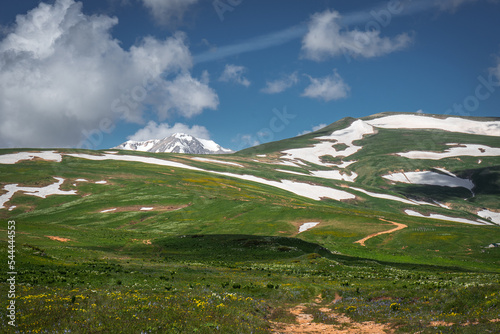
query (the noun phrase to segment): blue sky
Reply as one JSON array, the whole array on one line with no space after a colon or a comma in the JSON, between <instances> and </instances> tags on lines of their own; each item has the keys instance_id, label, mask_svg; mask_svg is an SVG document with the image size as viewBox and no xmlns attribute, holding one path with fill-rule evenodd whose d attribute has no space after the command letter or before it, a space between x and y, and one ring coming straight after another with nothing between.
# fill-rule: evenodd
<instances>
[{"instance_id":1,"label":"blue sky","mask_svg":"<svg viewBox=\"0 0 500 334\"><path fill-rule=\"evenodd\" d=\"M496 1L466 0L374 1L286 0L126 0L88 1L59 0L3 3L0 18L0 147L75 147L97 149L109 148L130 139L141 140L164 137L174 132L184 132L215 141L225 147L236 150L260 143L292 137L349 116L360 117L386 111L419 112L460 116L500 116L500 4Z\"/></svg>"}]
</instances>

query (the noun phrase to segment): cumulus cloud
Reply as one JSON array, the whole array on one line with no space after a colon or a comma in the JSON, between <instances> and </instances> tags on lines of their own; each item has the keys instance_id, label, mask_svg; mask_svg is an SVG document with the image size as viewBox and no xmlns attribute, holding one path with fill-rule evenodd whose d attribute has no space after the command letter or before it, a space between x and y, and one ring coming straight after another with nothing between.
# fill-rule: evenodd
<instances>
[{"instance_id":1,"label":"cumulus cloud","mask_svg":"<svg viewBox=\"0 0 500 334\"><path fill-rule=\"evenodd\" d=\"M299 79L298 78L297 72L295 72L283 78L273 81L268 81L267 80L266 85L262 90L261 88L261 92L269 94L275 94L280 93L298 83Z\"/></svg>"},{"instance_id":2,"label":"cumulus cloud","mask_svg":"<svg viewBox=\"0 0 500 334\"><path fill-rule=\"evenodd\" d=\"M127 50L122 49L119 41L111 37L110 30L119 20L105 15L85 15L82 11L82 4L73 0L58 0L52 5L42 3L25 15L19 15L11 31L0 43L0 143L1 147L72 147L81 145L87 133L102 129L103 122L108 125L119 119L131 122L142 122L143 111L147 108L157 112L161 118L172 114L191 118L206 108L215 109L218 105L218 95L209 87L205 75L200 79L191 77L192 58L182 32L160 41L149 36ZM187 99L185 94L190 94L195 98Z\"/></svg>"},{"instance_id":3,"label":"cumulus cloud","mask_svg":"<svg viewBox=\"0 0 500 334\"><path fill-rule=\"evenodd\" d=\"M172 81L167 81L163 82L163 102L159 108L159 115L162 120L168 117L173 112L181 113L187 117L192 117L201 113L207 107L214 109L218 106L219 102L218 96L213 89L203 82L207 77L203 78L199 81L193 78L188 74L180 75Z\"/></svg>"},{"instance_id":4,"label":"cumulus cloud","mask_svg":"<svg viewBox=\"0 0 500 334\"><path fill-rule=\"evenodd\" d=\"M183 133L188 134L201 139L210 139L210 135L208 130L203 126L196 125L190 126L180 123L175 123L172 127L167 123L157 123L151 120L145 127L139 130L134 134L128 137L129 140L139 141L143 141L153 139L162 139L170 136L176 133Z\"/></svg>"},{"instance_id":5,"label":"cumulus cloud","mask_svg":"<svg viewBox=\"0 0 500 334\"><path fill-rule=\"evenodd\" d=\"M328 125L323 123L316 126L314 126L313 125L312 130L306 130L298 134L298 136L304 135L309 133L314 132L323 128L327 126Z\"/></svg>"},{"instance_id":6,"label":"cumulus cloud","mask_svg":"<svg viewBox=\"0 0 500 334\"><path fill-rule=\"evenodd\" d=\"M175 23L182 21L184 14L190 6L198 2L198 0L142 0L143 5L149 9L151 13L158 23L164 24Z\"/></svg>"},{"instance_id":7,"label":"cumulus cloud","mask_svg":"<svg viewBox=\"0 0 500 334\"><path fill-rule=\"evenodd\" d=\"M309 23L308 30L302 41L302 51L305 58L317 61L323 60L334 56L343 55L351 57L363 57L368 58L382 56L408 47L412 41L411 37L405 33L398 35L393 38L383 37L380 36L380 31L375 30L365 31L343 29L339 22L341 18L340 14L335 11L327 10L321 13L317 13L313 15Z\"/></svg>"},{"instance_id":8,"label":"cumulus cloud","mask_svg":"<svg viewBox=\"0 0 500 334\"><path fill-rule=\"evenodd\" d=\"M320 78L314 78L308 75L310 82L309 86L303 92L302 96L307 97L321 99L327 102L327 101L336 100L347 97L348 93L350 92L350 88L336 71L331 75L326 77Z\"/></svg>"},{"instance_id":9,"label":"cumulus cloud","mask_svg":"<svg viewBox=\"0 0 500 334\"><path fill-rule=\"evenodd\" d=\"M246 78L243 75L244 72L246 72L246 68L243 66L239 66L231 64L226 64L225 68L222 74L219 79L220 81L227 82L233 82L242 85L246 87L250 86L251 82Z\"/></svg>"}]
</instances>

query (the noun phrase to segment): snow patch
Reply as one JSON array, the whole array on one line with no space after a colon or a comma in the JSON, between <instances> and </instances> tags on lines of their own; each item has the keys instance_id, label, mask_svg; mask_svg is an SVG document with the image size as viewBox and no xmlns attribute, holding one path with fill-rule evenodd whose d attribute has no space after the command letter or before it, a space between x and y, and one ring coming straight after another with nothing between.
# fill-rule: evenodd
<instances>
[{"instance_id":1,"label":"snow patch","mask_svg":"<svg viewBox=\"0 0 500 334\"><path fill-rule=\"evenodd\" d=\"M79 182L88 182L88 180L84 179L77 179L74 181Z\"/></svg>"},{"instance_id":2,"label":"snow patch","mask_svg":"<svg viewBox=\"0 0 500 334\"><path fill-rule=\"evenodd\" d=\"M278 169L275 171L304 176L308 176L321 178L335 180L351 182L354 182L357 176L358 176L355 172L351 172L351 174L350 175L340 172L342 171L337 170L315 171L310 171L310 174L307 174L293 171Z\"/></svg>"},{"instance_id":3,"label":"snow patch","mask_svg":"<svg viewBox=\"0 0 500 334\"><path fill-rule=\"evenodd\" d=\"M445 131L490 136L500 136L500 121L491 121L487 122L481 121L477 121L454 117L450 117L443 119L421 115L391 115L366 121L370 125L381 128L396 129L436 129Z\"/></svg>"},{"instance_id":4,"label":"snow patch","mask_svg":"<svg viewBox=\"0 0 500 334\"><path fill-rule=\"evenodd\" d=\"M303 176L309 176L309 174L302 173L288 170L276 169L275 170L275 171L287 173L292 174Z\"/></svg>"},{"instance_id":5,"label":"snow patch","mask_svg":"<svg viewBox=\"0 0 500 334\"><path fill-rule=\"evenodd\" d=\"M10 200L14 194L18 191L24 192L26 195L30 195L39 197L44 198L51 195L76 195L76 190L70 190L68 191L60 190L60 186L63 184L64 180L63 178L54 177L58 182L52 184L45 187L20 187L16 184L5 185L3 189L7 191L7 193L0 196L0 209L5 208L4 204Z\"/></svg>"},{"instance_id":6,"label":"snow patch","mask_svg":"<svg viewBox=\"0 0 500 334\"><path fill-rule=\"evenodd\" d=\"M31 160L36 157L42 159L50 161L61 162L62 158L61 154L54 151L45 151L41 152L23 152L8 154L0 155L0 164L15 164L20 161L25 160Z\"/></svg>"},{"instance_id":7,"label":"snow patch","mask_svg":"<svg viewBox=\"0 0 500 334\"><path fill-rule=\"evenodd\" d=\"M259 157L267 157L267 155L265 154L259 154L255 156Z\"/></svg>"},{"instance_id":8,"label":"snow patch","mask_svg":"<svg viewBox=\"0 0 500 334\"><path fill-rule=\"evenodd\" d=\"M465 223L475 225L491 225L493 224L487 222L475 221L463 218L453 217L446 216L438 214L430 214L429 216L425 216L421 214L418 212L411 210L405 210L405 213L408 215L417 217L430 218L434 219L451 221Z\"/></svg>"},{"instance_id":9,"label":"snow patch","mask_svg":"<svg viewBox=\"0 0 500 334\"><path fill-rule=\"evenodd\" d=\"M205 149L215 152L221 151L223 152L230 153L234 152L232 150L221 147L220 145L211 140L197 138L203 145Z\"/></svg>"},{"instance_id":10,"label":"snow patch","mask_svg":"<svg viewBox=\"0 0 500 334\"><path fill-rule=\"evenodd\" d=\"M427 171L423 171L419 172L404 172L388 174L382 177L391 181L405 183L409 184L432 185L452 187L463 187L471 191L474 187L474 184L471 180L459 178L459 177L448 175Z\"/></svg>"},{"instance_id":11,"label":"snow patch","mask_svg":"<svg viewBox=\"0 0 500 334\"><path fill-rule=\"evenodd\" d=\"M453 177L457 177L456 175L443 168L434 167L434 169L440 171Z\"/></svg>"},{"instance_id":12,"label":"snow patch","mask_svg":"<svg viewBox=\"0 0 500 334\"><path fill-rule=\"evenodd\" d=\"M302 164L303 165L305 164L300 161L296 161L296 163L289 161L280 161L279 163L275 163L279 165L280 165L296 167L299 167L298 163Z\"/></svg>"},{"instance_id":13,"label":"snow patch","mask_svg":"<svg viewBox=\"0 0 500 334\"><path fill-rule=\"evenodd\" d=\"M13 205L15 206L12 206L7 210L10 211L14 210L17 206Z\"/></svg>"},{"instance_id":14,"label":"snow patch","mask_svg":"<svg viewBox=\"0 0 500 334\"><path fill-rule=\"evenodd\" d=\"M498 212L493 212L489 210L485 209L483 209L476 214L479 215L479 216L496 224L500 225L500 213Z\"/></svg>"},{"instance_id":15,"label":"snow patch","mask_svg":"<svg viewBox=\"0 0 500 334\"><path fill-rule=\"evenodd\" d=\"M413 201L395 196L386 194L375 193L373 192L367 191L363 189L354 187L350 187L350 189L364 193L372 197L385 199L402 202L403 203L415 205L426 204L432 205L430 204L425 202Z\"/></svg>"},{"instance_id":16,"label":"snow patch","mask_svg":"<svg viewBox=\"0 0 500 334\"><path fill-rule=\"evenodd\" d=\"M452 208L448 205L441 203L437 201L433 200L433 202L440 206L440 207L448 209L450 209Z\"/></svg>"},{"instance_id":17,"label":"snow patch","mask_svg":"<svg viewBox=\"0 0 500 334\"><path fill-rule=\"evenodd\" d=\"M336 200L340 200L355 199L354 195L345 191L340 190L323 186L315 185L306 183L296 182L288 180L274 181L269 180L251 175L244 175L228 173L224 173L214 172L214 173L255 182L268 185L288 191L300 196L301 196L316 200L320 200L323 198L328 198Z\"/></svg>"},{"instance_id":18,"label":"snow patch","mask_svg":"<svg viewBox=\"0 0 500 334\"><path fill-rule=\"evenodd\" d=\"M412 151L403 153L397 153L397 155L411 159L418 159L439 160L445 158L464 156L473 156L477 157L494 156L500 156L500 148L494 148L484 145L472 144L468 144L448 143L445 145L454 146L442 152Z\"/></svg>"},{"instance_id":19,"label":"snow patch","mask_svg":"<svg viewBox=\"0 0 500 334\"><path fill-rule=\"evenodd\" d=\"M353 172L349 175L342 173L338 170L329 170L325 171L312 171L310 172L312 176L322 178L336 180L351 182L354 182L358 175L354 172Z\"/></svg>"},{"instance_id":20,"label":"snow patch","mask_svg":"<svg viewBox=\"0 0 500 334\"><path fill-rule=\"evenodd\" d=\"M335 166L339 167L344 165L337 165L329 163L323 163L320 158L322 156L343 157L347 157L359 151L363 147L352 144L354 141L362 139L364 135L376 133L372 126L361 120L356 120L347 128L335 131L330 135L317 137L313 139L323 141L310 147L286 150L282 152L286 156L283 156L284 159L295 160L301 159L315 164L329 167L331 166ZM343 150L337 151L333 146L337 144L344 144L348 146ZM349 162L346 166L353 163L355 162Z\"/></svg>"},{"instance_id":21,"label":"snow patch","mask_svg":"<svg viewBox=\"0 0 500 334\"><path fill-rule=\"evenodd\" d=\"M313 228L319 224L319 222L309 222L302 224L299 228L299 232L297 233L301 233L309 229Z\"/></svg>"},{"instance_id":22,"label":"snow patch","mask_svg":"<svg viewBox=\"0 0 500 334\"><path fill-rule=\"evenodd\" d=\"M143 207L139 210L142 211L150 211L154 209L153 207Z\"/></svg>"},{"instance_id":23,"label":"snow patch","mask_svg":"<svg viewBox=\"0 0 500 334\"><path fill-rule=\"evenodd\" d=\"M95 184L105 184L108 182L105 180L99 180L101 181L96 181Z\"/></svg>"},{"instance_id":24,"label":"snow patch","mask_svg":"<svg viewBox=\"0 0 500 334\"><path fill-rule=\"evenodd\" d=\"M110 160L119 161L138 162L158 165L171 167L175 167L187 169L201 171L205 171L199 168L176 162L155 158L138 156L120 155L116 156L107 154L98 156L94 155L84 154L65 154L73 157L80 158L90 160L101 161Z\"/></svg>"},{"instance_id":25,"label":"snow patch","mask_svg":"<svg viewBox=\"0 0 500 334\"><path fill-rule=\"evenodd\" d=\"M112 212L117 210L117 208L111 208L113 209L109 209L100 211L100 213L105 213Z\"/></svg>"}]
</instances>

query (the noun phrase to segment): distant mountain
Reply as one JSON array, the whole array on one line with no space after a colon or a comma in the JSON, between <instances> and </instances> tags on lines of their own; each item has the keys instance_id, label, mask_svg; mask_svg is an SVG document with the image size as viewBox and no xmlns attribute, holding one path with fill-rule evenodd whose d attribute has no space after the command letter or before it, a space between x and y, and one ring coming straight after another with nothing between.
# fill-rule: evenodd
<instances>
[{"instance_id":1,"label":"distant mountain","mask_svg":"<svg viewBox=\"0 0 500 334\"><path fill-rule=\"evenodd\" d=\"M233 151L222 147L213 141L212 140L200 139L187 134L180 133L176 133L163 139L156 139L144 141L127 141L113 148L114 149L129 150L145 152L160 153L175 153L198 154L226 154L233 153Z\"/></svg>"}]
</instances>

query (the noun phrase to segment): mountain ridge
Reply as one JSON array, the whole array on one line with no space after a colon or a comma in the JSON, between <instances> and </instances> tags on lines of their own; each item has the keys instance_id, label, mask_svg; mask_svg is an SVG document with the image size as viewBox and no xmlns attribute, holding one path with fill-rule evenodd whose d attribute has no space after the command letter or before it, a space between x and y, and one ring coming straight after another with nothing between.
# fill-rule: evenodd
<instances>
[{"instance_id":1,"label":"mountain ridge","mask_svg":"<svg viewBox=\"0 0 500 334\"><path fill-rule=\"evenodd\" d=\"M142 141L135 141L129 140L111 149L127 150L156 153L172 153L195 154L228 154L234 151L224 148L211 140L197 138L193 136L183 133L176 133L162 139L154 139Z\"/></svg>"}]
</instances>

